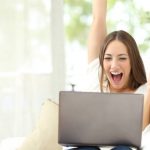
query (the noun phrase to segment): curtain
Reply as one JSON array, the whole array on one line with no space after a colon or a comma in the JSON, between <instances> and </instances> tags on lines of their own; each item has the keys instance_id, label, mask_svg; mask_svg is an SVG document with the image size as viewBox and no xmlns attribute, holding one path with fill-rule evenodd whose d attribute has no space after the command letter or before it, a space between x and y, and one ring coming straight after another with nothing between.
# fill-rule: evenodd
<instances>
[{"instance_id":1,"label":"curtain","mask_svg":"<svg viewBox=\"0 0 150 150\"><path fill-rule=\"evenodd\" d=\"M34 127L40 111L41 105L48 97L58 102L58 96L59 90L63 90L65 86L65 63L64 42L63 19L63 1L59 0L12 0L1 1L0 10L0 140L9 137L19 137L26 136Z\"/></svg>"}]
</instances>

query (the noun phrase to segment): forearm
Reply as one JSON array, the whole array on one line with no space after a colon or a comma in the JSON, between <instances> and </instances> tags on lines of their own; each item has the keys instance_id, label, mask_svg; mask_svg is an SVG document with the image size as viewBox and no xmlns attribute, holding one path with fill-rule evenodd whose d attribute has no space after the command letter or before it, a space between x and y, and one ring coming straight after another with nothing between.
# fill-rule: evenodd
<instances>
[{"instance_id":1,"label":"forearm","mask_svg":"<svg viewBox=\"0 0 150 150\"><path fill-rule=\"evenodd\" d=\"M92 14L94 19L99 20L105 20L106 16L107 4L107 0L93 0L92 3Z\"/></svg>"},{"instance_id":2,"label":"forearm","mask_svg":"<svg viewBox=\"0 0 150 150\"><path fill-rule=\"evenodd\" d=\"M93 19L89 35L88 44L88 62L90 62L99 56L100 50L100 48L106 35L106 16L107 4L107 0L93 0L92 3L92 15Z\"/></svg>"},{"instance_id":3,"label":"forearm","mask_svg":"<svg viewBox=\"0 0 150 150\"><path fill-rule=\"evenodd\" d=\"M147 84L147 88L144 99L144 105L143 118L143 130L149 123L150 125L150 84Z\"/></svg>"}]
</instances>

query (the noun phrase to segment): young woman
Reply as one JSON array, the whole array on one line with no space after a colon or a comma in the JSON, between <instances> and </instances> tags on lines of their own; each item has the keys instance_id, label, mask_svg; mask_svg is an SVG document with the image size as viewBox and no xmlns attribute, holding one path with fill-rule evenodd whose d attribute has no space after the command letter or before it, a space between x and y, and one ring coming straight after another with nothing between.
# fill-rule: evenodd
<instances>
[{"instance_id":1,"label":"young woman","mask_svg":"<svg viewBox=\"0 0 150 150\"><path fill-rule=\"evenodd\" d=\"M115 31L107 35L104 41L99 55L99 59L97 58L93 60L90 64L88 75L89 76L89 80L87 80L87 83L91 79L93 78L93 71L95 75L98 71L99 69L100 81L100 86L97 88L100 88L100 92L104 92L123 93L143 93L146 89L146 76L143 63L141 58L135 41L131 35L124 31L120 30L121 31ZM145 112L144 117L143 124L143 128L149 124L149 113ZM125 146L121 145L123 146L118 146L114 148L112 146L111 149L124 150L128 150L132 148ZM77 149L80 150L84 149L95 150L99 148L97 147L81 147L72 149L73 150ZM87 84L90 84L95 83L94 79L93 81ZM150 108L145 105L145 109L149 109Z\"/></svg>"},{"instance_id":2,"label":"young woman","mask_svg":"<svg viewBox=\"0 0 150 150\"><path fill-rule=\"evenodd\" d=\"M106 36L106 18L107 0L93 0L93 20L89 36L88 49L88 60L89 64L87 77L84 84L85 90L91 91L110 92L115 92L140 93L144 93L145 97L144 102L143 126L144 134L146 138L150 137L150 101L150 79L146 84L146 77L144 68L143 63L141 58L135 41L131 35L124 31L115 31L111 33ZM57 142L58 112L58 108L55 104L48 100L43 105L41 113L39 122L36 128L32 134L28 137L18 150L58 150L63 148ZM72 148L75 150L95 150L100 149L97 147L81 147L77 148ZM130 147L122 146L118 146L110 149L114 150L130 150ZM150 150L150 146L146 149L145 148L142 150ZM99 71L99 77L97 76Z\"/></svg>"},{"instance_id":3,"label":"young woman","mask_svg":"<svg viewBox=\"0 0 150 150\"><path fill-rule=\"evenodd\" d=\"M133 93L140 93L145 94L144 105L143 126L143 130L150 122L150 82L149 80L146 86L147 81L144 66L136 43L134 39L130 34L126 32L121 30L119 31L115 31L111 33L106 36L106 18L107 0L93 0L93 20L90 34L89 38L89 42L88 49L89 47L88 56L89 67L88 76L89 80L87 80L90 88L92 86L89 84L95 84L94 77L94 73L96 76L99 69L99 81L100 87L97 83L97 91L99 87L101 92L111 92L116 93L120 92ZM97 147L81 147L77 148L73 148L72 150L87 150L85 149L93 150L100 149ZM123 146L118 146L111 149L120 150L129 150L131 147Z\"/></svg>"},{"instance_id":4,"label":"young woman","mask_svg":"<svg viewBox=\"0 0 150 150\"><path fill-rule=\"evenodd\" d=\"M94 66L99 65L98 59L99 57L100 63L100 73L101 71L100 80L100 88L102 92L104 87L103 83L107 84L107 89L111 92L127 92L138 93L139 90L140 89L144 90L143 91L139 93L143 93L144 91L145 97L144 104L144 111L143 130L150 122L150 96L149 98L150 92L150 83L149 79L146 85L146 77L144 68L142 60L140 56L139 51L137 45L135 41L131 35L124 31L115 31L111 33L106 36L106 16L107 4L107 0L93 0L93 21L91 26L91 30L89 35L88 54L88 61L90 65L91 68L97 68ZM90 64L94 64L93 66ZM103 80L107 80L107 82L105 81ZM119 75L120 72L120 77ZM114 75L116 74L117 76ZM114 82L117 81L119 82Z\"/></svg>"}]
</instances>

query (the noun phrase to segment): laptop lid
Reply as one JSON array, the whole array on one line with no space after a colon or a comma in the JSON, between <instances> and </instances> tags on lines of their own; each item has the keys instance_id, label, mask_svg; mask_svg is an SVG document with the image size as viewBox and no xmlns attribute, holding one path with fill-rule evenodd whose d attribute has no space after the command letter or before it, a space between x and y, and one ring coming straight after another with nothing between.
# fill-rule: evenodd
<instances>
[{"instance_id":1,"label":"laptop lid","mask_svg":"<svg viewBox=\"0 0 150 150\"><path fill-rule=\"evenodd\" d=\"M118 94L110 93L81 92L61 91L59 94L59 116L58 143L65 146L91 146L118 145L128 145L136 147L141 147L141 142L143 110L143 102L144 96L141 94L128 94L122 93Z\"/></svg>"}]
</instances>

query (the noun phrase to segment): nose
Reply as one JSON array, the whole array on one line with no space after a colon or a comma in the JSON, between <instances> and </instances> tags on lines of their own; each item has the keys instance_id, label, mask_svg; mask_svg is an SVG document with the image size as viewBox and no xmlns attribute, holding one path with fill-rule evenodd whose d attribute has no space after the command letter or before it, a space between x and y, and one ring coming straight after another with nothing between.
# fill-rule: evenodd
<instances>
[{"instance_id":1,"label":"nose","mask_svg":"<svg viewBox=\"0 0 150 150\"><path fill-rule=\"evenodd\" d=\"M111 63L111 68L118 68L119 65L117 59L113 59Z\"/></svg>"}]
</instances>

